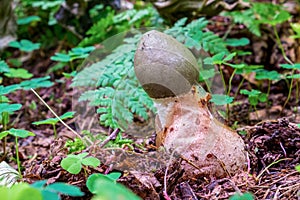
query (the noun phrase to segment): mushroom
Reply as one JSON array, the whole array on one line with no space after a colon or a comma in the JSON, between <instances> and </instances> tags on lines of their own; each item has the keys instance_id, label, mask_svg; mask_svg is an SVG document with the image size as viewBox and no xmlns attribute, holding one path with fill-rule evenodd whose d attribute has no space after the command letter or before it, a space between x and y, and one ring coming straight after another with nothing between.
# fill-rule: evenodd
<instances>
[{"instance_id":1,"label":"mushroom","mask_svg":"<svg viewBox=\"0 0 300 200\"><path fill-rule=\"evenodd\" d=\"M156 124L156 145L164 147L167 151L174 152L182 158L184 158L183 166L187 176L204 175L212 175L216 177L221 177L235 174L240 169L245 167L246 160L244 147L244 143L240 136L228 127L216 120L210 112L207 105L211 95L205 91L197 82L199 74L199 68L197 65L197 61L191 52L182 44L172 37L157 31L153 30L144 34L141 39L135 54L134 65L136 75L143 88L153 100L157 109Z\"/></svg>"}]
</instances>

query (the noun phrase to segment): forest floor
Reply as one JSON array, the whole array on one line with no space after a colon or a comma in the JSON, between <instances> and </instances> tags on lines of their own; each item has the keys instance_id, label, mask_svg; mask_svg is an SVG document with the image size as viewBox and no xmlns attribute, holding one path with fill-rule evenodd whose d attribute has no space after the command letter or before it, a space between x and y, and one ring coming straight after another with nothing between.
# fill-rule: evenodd
<instances>
[{"instance_id":1,"label":"forest floor","mask_svg":"<svg viewBox=\"0 0 300 200\"><path fill-rule=\"evenodd\" d=\"M218 179L211 177L197 177L187 180L181 177L182 171L180 164L180 159L173 162L169 167L169 173L165 175L165 167L158 168L155 172L142 171L138 172L122 171L122 176L118 181L131 189L143 199L164 199L162 192L165 184L164 178L167 178L166 192L171 199L227 199L237 192L250 192L254 194L256 199L300 199L300 175L295 169L296 165L300 163L300 115L300 103L295 100L296 91L294 91L288 104L283 108L287 95L288 87L283 81L272 84L269 99L272 104L259 103L255 111L249 104L246 96L240 95L237 98L240 103L230 108L231 115L228 125L235 125L239 133L243 133L242 137L246 145L248 168L234 175ZM34 132L36 136L20 140L19 155L22 163L24 180L31 183L37 180L48 179L48 183L59 181L79 186L90 198L91 196L85 185L87 176L83 171L77 175L73 175L61 168L60 161L67 156L66 141L75 137L64 125L57 125L58 139L54 138L52 126L48 125L36 126L31 122L53 117L52 113L43 105L31 91L26 92L22 91L9 97L15 102L19 102L24 105L22 110L12 117L16 126ZM59 114L71 110L73 90L70 86L71 80L67 79L56 73L52 78L60 79L60 83L56 82L51 88L37 90L41 97ZM266 60L270 65L274 65L282 59L275 42L270 42L268 37L258 38L252 38L253 54L246 58L252 61ZM132 143L135 153L155 152L155 133L145 140L137 139ZM31 65L36 67L32 72L41 77L43 73L40 67L50 65L49 56L46 61L40 53L34 56L38 58ZM90 174L95 172L106 173L116 170L114 166L102 164L98 167L93 169L87 167L86 172ZM287 54L299 53L299 47L286 41ZM8 158L12 158L15 146L12 137L7 143ZM103 160L102 150L94 145L93 149L99 159ZM233 81L232 91L236 91L241 77L236 77ZM233 36L246 34L237 28L230 32ZM65 121L74 129L76 118ZM29 102L36 101L36 109L29 109ZM143 145L144 152L137 151L137 144ZM208 29L218 29L223 30L227 27L218 27L217 22L215 26ZM11 159L6 159L9 164L16 167L16 163ZM229 77L230 71L225 68L224 73ZM244 84L251 84L251 76ZM87 195L83 198L71 198L74 199L88 199ZM281 35L284 41L284 30ZM215 20L223 20L221 17Z\"/></svg>"}]
</instances>

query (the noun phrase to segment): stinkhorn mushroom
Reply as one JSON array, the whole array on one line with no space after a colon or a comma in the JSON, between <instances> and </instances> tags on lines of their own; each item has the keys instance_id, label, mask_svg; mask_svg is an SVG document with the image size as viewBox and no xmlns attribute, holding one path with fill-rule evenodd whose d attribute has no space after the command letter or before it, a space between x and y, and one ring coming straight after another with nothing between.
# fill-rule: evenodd
<instances>
[{"instance_id":1,"label":"stinkhorn mushroom","mask_svg":"<svg viewBox=\"0 0 300 200\"><path fill-rule=\"evenodd\" d=\"M169 151L174 151L184 159L183 166L187 175L205 174L220 177L237 173L239 169L245 168L246 160L244 146L244 142L238 134L223 124L217 121L210 112L207 105L211 95L205 91L201 86L197 84L199 72L196 59L191 52L182 44L172 37L160 32L152 30L144 34L141 39L135 54L134 65L136 75L143 88L154 101L158 112L156 118L156 132L157 136L156 141L157 146L162 146Z\"/></svg>"}]
</instances>

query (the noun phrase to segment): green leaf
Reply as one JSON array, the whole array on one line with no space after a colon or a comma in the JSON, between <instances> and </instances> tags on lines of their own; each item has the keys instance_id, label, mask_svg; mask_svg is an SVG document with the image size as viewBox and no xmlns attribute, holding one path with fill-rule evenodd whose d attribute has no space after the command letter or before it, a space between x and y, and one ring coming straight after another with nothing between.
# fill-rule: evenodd
<instances>
[{"instance_id":1,"label":"green leaf","mask_svg":"<svg viewBox=\"0 0 300 200\"><path fill-rule=\"evenodd\" d=\"M20 25L25 25L30 23L33 22L37 21L41 21L41 18L38 16L27 16L29 17L22 18L17 20L17 24Z\"/></svg>"},{"instance_id":2,"label":"green leaf","mask_svg":"<svg viewBox=\"0 0 300 200\"><path fill-rule=\"evenodd\" d=\"M67 112L65 113L59 117L63 120L69 118L73 118L75 113L76 112Z\"/></svg>"},{"instance_id":3,"label":"green leaf","mask_svg":"<svg viewBox=\"0 0 300 200\"><path fill-rule=\"evenodd\" d=\"M58 183L54 183L47 186L44 188L47 190L53 191L57 193L62 193L60 194L76 197L82 196L85 194L76 186L74 186L69 184L57 182Z\"/></svg>"},{"instance_id":4,"label":"green leaf","mask_svg":"<svg viewBox=\"0 0 300 200\"><path fill-rule=\"evenodd\" d=\"M250 105L255 106L258 104L258 96L249 96L248 98Z\"/></svg>"},{"instance_id":5,"label":"green leaf","mask_svg":"<svg viewBox=\"0 0 300 200\"><path fill-rule=\"evenodd\" d=\"M244 94L250 96L254 96L258 97L259 94L261 94L261 92L257 90L253 89L250 91L243 89L239 92L242 94Z\"/></svg>"},{"instance_id":6,"label":"green leaf","mask_svg":"<svg viewBox=\"0 0 300 200\"><path fill-rule=\"evenodd\" d=\"M8 131L3 131L1 132L0 133L0 139L2 139L6 137L9 133Z\"/></svg>"},{"instance_id":7,"label":"green leaf","mask_svg":"<svg viewBox=\"0 0 300 200\"><path fill-rule=\"evenodd\" d=\"M217 54L212 57L213 63L216 64L222 64L223 63L223 59L225 55L225 52L221 52Z\"/></svg>"},{"instance_id":8,"label":"green leaf","mask_svg":"<svg viewBox=\"0 0 300 200\"><path fill-rule=\"evenodd\" d=\"M6 62L2 60L0 60L0 73L9 72L10 69Z\"/></svg>"},{"instance_id":9,"label":"green leaf","mask_svg":"<svg viewBox=\"0 0 300 200\"><path fill-rule=\"evenodd\" d=\"M88 166L96 167L100 165L100 160L98 158L92 157L88 157L83 159L82 160L82 164Z\"/></svg>"},{"instance_id":10,"label":"green leaf","mask_svg":"<svg viewBox=\"0 0 300 200\"><path fill-rule=\"evenodd\" d=\"M234 98L226 95L216 94L212 94L212 99L211 97L210 102L212 102L217 105L224 105L232 103Z\"/></svg>"},{"instance_id":11,"label":"green leaf","mask_svg":"<svg viewBox=\"0 0 300 200\"><path fill-rule=\"evenodd\" d=\"M18 89L20 89L20 85L18 84L13 84L15 85L10 85L5 87L2 85L0 85L0 95L3 95L8 94Z\"/></svg>"},{"instance_id":12,"label":"green leaf","mask_svg":"<svg viewBox=\"0 0 300 200\"><path fill-rule=\"evenodd\" d=\"M58 123L59 120L56 118L50 118L48 119L43 120L35 122L34 122L31 124L38 125L56 125L54 124Z\"/></svg>"},{"instance_id":13,"label":"green leaf","mask_svg":"<svg viewBox=\"0 0 300 200\"><path fill-rule=\"evenodd\" d=\"M300 165L296 165L295 168L299 173L300 171Z\"/></svg>"},{"instance_id":14,"label":"green leaf","mask_svg":"<svg viewBox=\"0 0 300 200\"><path fill-rule=\"evenodd\" d=\"M241 63L243 64L235 64L227 63L225 64L233 68L241 70L239 69L242 69L246 67L246 64Z\"/></svg>"},{"instance_id":15,"label":"green leaf","mask_svg":"<svg viewBox=\"0 0 300 200\"><path fill-rule=\"evenodd\" d=\"M215 76L216 72L215 73L215 69L210 69L206 70L201 70L199 74L199 80L201 81L209 79Z\"/></svg>"},{"instance_id":16,"label":"green leaf","mask_svg":"<svg viewBox=\"0 0 300 200\"><path fill-rule=\"evenodd\" d=\"M267 94L263 93L261 93L258 98L259 101L262 102L266 102L267 100Z\"/></svg>"},{"instance_id":17,"label":"green leaf","mask_svg":"<svg viewBox=\"0 0 300 200\"><path fill-rule=\"evenodd\" d=\"M82 160L82 159L88 155L88 153L86 152L81 153L76 155L68 155L71 157L76 157Z\"/></svg>"},{"instance_id":18,"label":"green leaf","mask_svg":"<svg viewBox=\"0 0 300 200\"><path fill-rule=\"evenodd\" d=\"M67 62L71 61L71 56L67 54L59 53L55 53L55 55L50 57L50 59L54 61Z\"/></svg>"},{"instance_id":19,"label":"green leaf","mask_svg":"<svg viewBox=\"0 0 300 200\"><path fill-rule=\"evenodd\" d=\"M116 181L121 177L121 173L119 172L112 172L108 174L105 176L111 179L111 180Z\"/></svg>"},{"instance_id":20,"label":"green leaf","mask_svg":"<svg viewBox=\"0 0 300 200\"><path fill-rule=\"evenodd\" d=\"M32 187L27 183L20 183L12 186L9 191L9 195L10 199L8 200L32 200L34 197L34 200L43 200L41 192L37 189Z\"/></svg>"},{"instance_id":21,"label":"green leaf","mask_svg":"<svg viewBox=\"0 0 300 200\"><path fill-rule=\"evenodd\" d=\"M236 194L230 197L229 200L254 200L254 198L252 194L248 192L245 193L241 195L237 194Z\"/></svg>"},{"instance_id":22,"label":"green leaf","mask_svg":"<svg viewBox=\"0 0 300 200\"><path fill-rule=\"evenodd\" d=\"M210 57L208 57L204 59L203 62L204 64L209 65L213 65L214 63L213 59Z\"/></svg>"},{"instance_id":23,"label":"green leaf","mask_svg":"<svg viewBox=\"0 0 300 200\"><path fill-rule=\"evenodd\" d=\"M276 71L272 70L272 71L265 70L264 69L256 71L256 73L255 77L257 80L261 80L265 79L270 80L279 80L281 78L281 74L280 74Z\"/></svg>"},{"instance_id":24,"label":"green leaf","mask_svg":"<svg viewBox=\"0 0 300 200\"><path fill-rule=\"evenodd\" d=\"M117 183L115 183L108 178L104 177L106 178L100 177L102 178L97 178L94 182L93 193L95 193L97 197L105 199L111 199L122 200L120 199L127 200L140 200L140 198L131 191L121 184Z\"/></svg>"},{"instance_id":25,"label":"green leaf","mask_svg":"<svg viewBox=\"0 0 300 200\"><path fill-rule=\"evenodd\" d=\"M46 124L50 125L54 125L59 122L59 119L57 118L49 118L47 119L35 122L34 122L31 124L38 125L46 125ZM74 114L76 113L74 112L67 112L65 113L59 117L63 120L69 118L73 118Z\"/></svg>"},{"instance_id":26,"label":"green leaf","mask_svg":"<svg viewBox=\"0 0 300 200\"><path fill-rule=\"evenodd\" d=\"M30 73L25 69L21 68L16 69L14 68L10 68L9 72L4 73L4 75L10 78L18 78L27 79L32 77L34 75Z\"/></svg>"},{"instance_id":27,"label":"green leaf","mask_svg":"<svg viewBox=\"0 0 300 200\"><path fill-rule=\"evenodd\" d=\"M242 38L238 39L234 38L230 38L226 39L225 43L229 46L235 47L240 46L245 46L249 44L250 42L251 41L247 38Z\"/></svg>"},{"instance_id":28,"label":"green leaf","mask_svg":"<svg viewBox=\"0 0 300 200\"><path fill-rule=\"evenodd\" d=\"M20 104L12 104L4 103L0 103L0 113L1 115L4 111L5 112L11 113L20 109L21 109L22 105Z\"/></svg>"},{"instance_id":29,"label":"green leaf","mask_svg":"<svg viewBox=\"0 0 300 200\"><path fill-rule=\"evenodd\" d=\"M9 43L9 46L12 47L20 49L21 51L30 52L32 51L40 48L40 43L32 43L31 41L23 39L19 42L17 41L13 41Z\"/></svg>"},{"instance_id":30,"label":"green leaf","mask_svg":"<svg viewBox=\"0 0 300 200\"><path fill-rule=\"evenodd\" d=\"M81 159L77 157L71 157L69 156L65 158L61 161L61 167L67 171L72 174L79 174L79 171L80 173L82 167L81 163Z\"/></svg>"},{"instance_id":31,"label":"green leaf","mask_svg":"<svg viewBox=\"0 0 300 200\"><path fill-rule=\"evenodd\" d=\"M293 30L293 31L297 34L290 37L294 38L300 38L300 23L290 23L291 26Z\"/></svg>"},{"instance_id":32,"label":"green leaf","mask_svg":"<svg viewBox=\"0 0 300 200\"><path fill-rule=\"evenodd\" d=\"M47 180L41 180L37 181L31 184L32 187L37 188L39 189L40 187L40 189L44 187L44 186L47 182Z\"/></svg>"},{"instance_id":33,"label":"green leaf","mask_svg":"<svg viewBox=\"0 0 300 200\"><path fill-rule=\"evenodd\" d=\"M226 55L226 57L222 60L224 61L228 61L234 59L232 58L236 56L236 55L235 51L234 53L232 53L228 55Z\"/></svg>"},{"instance_id":34,"label":"green leaf","mask_svg":"<svg viewBox=\"0 0 300 200\"><path fill-rule=\"evenodd\" d=\"M95 174L90 175L87 180L86 183L86 185L90 192L94 194L97 194L97 188L94 186L96 186L96 182L97 180L101 180L111 182L113 182L113 180L102 174L98 173L93 173Z\"/></svg>"},{"instance_id":35,"label":"green leaf","mask_svg":"<svg viewBox=\"0 0 300 200\"><path fill-rule=\"evenodd\" d=\"M280 64L281 67L287 69L299 69L300 71L300 63L295 63L294 65L288 64Z\"/></svg>"},{"instance_id":36,"label":"green leaf","mask_svg":"<svg viewBox=\"0 0 300 200\"><path fill-rule=\"evenodd\" d=\"M53 84L54 83L49 80L50 78L50 76L44 76L46 77L36 78L32 78L34 79L24 81L20 83L20 85L22 88L22 89L26 90L30 90L31 88L34 89L46 87L51 87Z\"/></svg>"},{"instance_id":37,"label":"green leaf","mask_svg":"<svg viewBox=\"0 0 300 200\"><path fill-rule=\"evenodd\" d=\"M71 53L72 54L78 55L87 54L96 49L95 48L94 46L88 46L86 47L80 47L72 48Z\"/></svg>"},{"instance_id":38,"label":"green leaf","mask_svg":"<svg viewBox=\"0 0 300 200\"><path fill-rule=\"evenodd\" d=\"M292 75L285 76L289 79L300 79L300 74L294 74Z\"/></svg>"},{"instance_id":39,"label":"green leaf","mask_svg":"<svg viewBox=\"0 0 300 200\"><path fill-rule=\"evenodd\" d=\"M7 131L4 132L9 132L7 133L16 137L26 138L26 137L30 136L34 136L36 135L32 132L26 130L20 129L16 129L12 128Z\"/></svg>"}]
</instances>

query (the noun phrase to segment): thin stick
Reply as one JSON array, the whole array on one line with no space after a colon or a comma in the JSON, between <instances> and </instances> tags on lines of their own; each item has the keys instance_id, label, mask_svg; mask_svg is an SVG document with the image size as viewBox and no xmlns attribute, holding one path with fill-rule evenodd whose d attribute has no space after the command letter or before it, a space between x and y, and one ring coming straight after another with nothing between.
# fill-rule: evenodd
<instances>
[{"instance_id":1,"label":"thin stick","mask_svg":"<svg viewBox=\"0 0 300 200\"><path fill-rule=\"evenodd\" d=\"M105 146L109 141L116 137L119 132L119 129L118 128L116 129L102 142L99 146L101 148Z\"/></svg>"},{"instance_id":2,"label":"thin stick","mask_svg":"<svg viewBox=\"0 0 300 200\"><path fill-rule=\"evenodd\" d=\"M31 88L31 90L39 99L51 112L60 122L74 134L82 140L84 139L74 130L62 120L61 119L52 109L40 96L35 90ZM90 141L89 138L86 138L87 142L88 141L91 145L92 143L91 139Z\"/></svg>"},{"instance_id":3,"label":"thin stick","mask_svg":"<svg viewBox=\"0 0 300 200\"><path fill-rule=\"evenodd\" d=\"M284 159L280 159L275 161L270 164L263 170L262 171L262 172L255 178L257 182L266 170L267 171L272 165L273 165L285 160L291 160L291 158L282 158Z\"/></svg>"}]
</instances>

